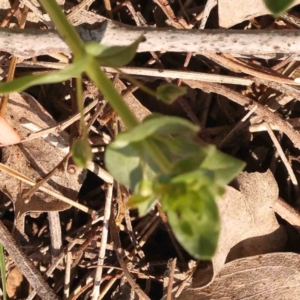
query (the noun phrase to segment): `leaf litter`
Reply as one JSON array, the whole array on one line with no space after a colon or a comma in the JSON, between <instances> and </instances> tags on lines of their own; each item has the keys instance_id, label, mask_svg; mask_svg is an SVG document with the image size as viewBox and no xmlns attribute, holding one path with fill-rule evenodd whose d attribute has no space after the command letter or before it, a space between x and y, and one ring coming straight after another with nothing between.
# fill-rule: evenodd
<instances>
[{"instance_id":1,"label":"leaf litter","mask_svg":"<svg viewBox=\"0 0 300 300\"><path fill-rule=\"evenodd\" d=\"M276 217L279 195L297 209L299 205L294 187L289 182L285 169L276 158L276 154L264 131L255 131L259 124L253 117L245 126L235 127L248 108L234 105L222 95L206 94L194 86L192 97L183 97L185 105L175 103L168 107L136 89L120 76L115 76L115 83L125 96L129 105L136 108L137 118L142 119L152 111L192 118L202 124L201 138L208 142L218 142L231 133L222 146L223 150L248 162L247 169L227 188L224 197L217 202L222 223L219 245L210 265L206 262L195 262L172 238L172 234L164 229L154 211L140 219L133 210L129 213L125 205L125 217L119 210L120 229L124 230L121 237L126 257L127 267L132 277L152 299L167 298L172 293L182 299L196 298L201 299L242 299L246 297L256 299L298 299L298 273L299 247L292 247L294 253L286 252L290 249L287 245L296 241L300 234L288 225L289 214L279 213L286 221ZM93 278L98 257L99 241L103 226L93 225L93 220L86 219L67 204L39 191L34 193L29 203L21 197L30 187L11 176L1 172L0 189L14 204L14 219L8 216L12 210L2 203L4 219L8 228L12 228L12 220L31 242L38 240L38 236L42 238L43 246L37 247L37 251L26 251L25 255L40 263L45 268L51 267L51 259L61 260L60 252L62 247L73 254L72 271L80 275L79 279ZM145 23L189 28L194 21L200 28L201 13L207 21L202 23L201 28L233 27L243 28L242 21L249 29L276 26L270 16L258 17L269 14L260 1L236 2L219 0L217 6L219 18L216 17L216 9L203 11L204 1L186 1L181 4L167 1L146 1L139 6L128 1L121 7L113 7L123 23L142 22L141 15L145 15ZM39 180L54 168L65 156L61 149L48 143L42 138L2 148L2 163L33 180ZM51 115L28 93L11 94L5 117L7 124L24 139L30 131L20 124L20 118L26 119L41 128L56 126L52 114L57 118L63 113L65 118L70 116L70 103L58 98L59 89L55 91L48 89L48 94L57 93L56 100L42 103L51 111ZM64 170L56 172L45 186L75 200L83 183L80 200L101 212L104 200L102 181L83 170L76 169L73 175ZM282 106L280 94L270 90L267 85L257 85L245 89L237 88L237 92L245 94L255 101L263 101L263 105L278 103L276 117L291 118L295 123L298 116L298 102L291 99ZM132 291L125 279L118 281L123 272L112 268L110 272L105 271L117 262L110 239L106 249L102 280L109 280L109 285L118 282L118 286L107 292L106 298L121 299L122 290L127 292L122 296L128 299ZM66 211L61 213L62 239L63 243L56 253L51 251L52 255L41 258L41 253L49 253L49 235L45 226L47 222L41 213ZM70 6L74 24L94 23L104 19L105 8L94 4L91 11L66 0L65 9ZM160 70L165 66L177 70L184 65L183 57L178 54L153 53L152 61L147 64L148 57L139 57L133 62L137 65L145 64ZM118 121L111 113L110 117L102 114L91 130L91 139L103 141L103 133L111 135ZM226 71L207 58L191 57L193 71L228 74L236 70ZM278 134L278 138L284 148L298 180L299 163L297 159L297 149ZM79 297L91 289L92 281L87 280L83 283L71 282L73 291L69 297ZM65 264L61 262L51 287L61 297ZM122 189L113 198L114 206L119 207L130 196L126 190ZM136 76L155 88L161 84L161 80L140 75ZM53 134L68 145L69 137L65 131ZM132 226L131 238L140 248L134 250L126 234ZM256 59L254 63L268 68L271 64ZM28 233L28 224L37 229L38 235ZM168 267L168 260L177 257L176 266ZM10 276L21 277L12 264ZM292 79L297 76L297 61L288 66L295 69ZM297 16L297 6L288 16ZM22 218L29 213L37 219ZM17 288L13 287L12 297L17 295ZM98 126L105 118L106 126ZM294 216L298 221L297 210L293 210ZM101 154L94 157L101 162ZM95 93L92 98L100 97ZM18 247L23 245L17 240ZM273 128L278 124L269 124ZM36 90L30 90L36 95ZM150 280L153 286L148 286Z\"/></svg>"}]
</instances>

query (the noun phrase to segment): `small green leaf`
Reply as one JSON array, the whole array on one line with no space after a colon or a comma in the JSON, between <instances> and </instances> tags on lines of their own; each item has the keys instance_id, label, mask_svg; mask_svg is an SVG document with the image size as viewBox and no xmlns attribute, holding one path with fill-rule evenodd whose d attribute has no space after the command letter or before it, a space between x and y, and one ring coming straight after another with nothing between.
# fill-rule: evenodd
<instances>
[{"instance_id":1,"label":"small green leaf","mask_svg":"<svg viewBox=\"0 0 300 300\"><path fill-rule=\"evenodd\" d=\"M157 98L168 104L170 104L174 102L177 98L185 94L186 92L186 87L183 87L179 86L169 83L161 85L157 88L156 94Z\"/></svg>"},{"instance_id":2,"label":"small green leaf","mask_svg":"<svg viewBox=\"0 0 300 300\"><path fill-rule=\"evenodd\" d=\"M21 77L14 80L10 82L0 82L0 93L6 94L12 92L19 92L24 90L30 87L35 85L48 84L55 83L67 80L83 72L85 69L86 60L84 56L81 59L73 63L69 66L62 70L51 72L41 75L30 75Z\"/></svg>"},{"instance_id":3,"label":"small green leaf","mask_svg":"<svg viewBox=\"0 0 300 300\"><path fill-rule=\"evenodd\" d=\"M266 5L270 11L276 15L278 15L283 12L287 10L294 1L295 0L264 0Z\"/></svg>"},{"instance_id":4,"label":"small green leaf","mask_svg":"<svg viewBox=\"0 0 300 300\"><path fill-rule=\"evenodd\" d=\"M206 152L206 156L200 165L200 168L209 170L214 171L215 177L216 182L221 185L225 185L235 178L243 169L245 167L245 163L240 160L226 154L220 151L213 145L208 145L210 146L205 147Z\"/></svg>"},{"instance_id":5,"label":"small green leaf","mask_svg":"<svg viewBox=\"0 0 300 300\"><path fill-rule=\"evenodd\" d=\"M184 119L179 117L175 117L165 116L157 114L153 114L152 116L148 117L140 124L129 131L119 134L116 143L116 147L123 147L128 144L134 142L138 142L144 140L149 137L156 135L166 135L166 136L174 134L189 135L195 135L199 131L199 127Z\"/></svg>"},{"instance_id":6,"label":"small green leaf","mask_svg":"<svg viewBox=\"0 0 300 300\"><path fill-rule=\"evenodd\" d=\"M84 168L86 167L88 162L91 160L93 155L91 149L89 142L86 138L82 138L84 139L77 139L73 141L72 148L72 156L75 163L78 167Z\"/></svg>"},{"instance_id":7,"label":"small green leaf","mask_svg":"<svg viewBox=\"0 0 300 300\"><path fill-rule=\"evenodd\" d=\"M218 191L214 183L213 178L207 177L199 172L198 175L195 173L178 176L170 180L169 184L163 184L161 189L162 193L161 200L162 207L167 213L170 225L176 237L183 247L193 256L199 259L210 259L216 250L220 228L218 210L215 201Z\"/></svg>"},{"instance_id":8,"label":"small green leaf","mask_svg":"<svg viewBox=\"0 0 300 300\"><path fill-rule=\"evenodd\" d=\"M143 172L142 172L140 152L136 145L128 145L124 147L115 148L115 144L119 136L118 136L115 142L111 143L106 149L104 158L106 167L113 177L119 182L133 191L135 190L135 187L141 179Z\"/></svg>"},{"instance_id":9,"label":"small green leaf","mask_svg":"<svg viewBox=\"0 0 300 300\"><path fill-rule=\"evenodd\" d=\"M154 196L150 196L144 197L140 195L132 195L128 200L126 205L129 207L133 208L137 208L139 213L139 216L143 216L145 215L153 208L157 201L155 197Z\"/></svg>"},{"instance_id":10,"label":"small green leaf","mask_svg":"<svg viewBox=\"0 0 300 300\"><path fill-rule=\"evenodd\" d=\"M101 66L120 67L129 63L134 57L136 53L139 43L143 41L144 37L142 36L134 42L128 46L108 46L102 45L96 42L87 42L85 45L86 52L91 55L97 58L98 61Z\"/></svg>"}]
</instances>

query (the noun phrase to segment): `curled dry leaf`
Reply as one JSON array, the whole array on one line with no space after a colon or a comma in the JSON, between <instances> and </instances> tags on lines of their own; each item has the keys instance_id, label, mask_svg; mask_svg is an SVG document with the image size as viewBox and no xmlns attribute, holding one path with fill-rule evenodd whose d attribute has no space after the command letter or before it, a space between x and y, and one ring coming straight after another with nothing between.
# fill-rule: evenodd
<instances>
[{"instance_id":1,"label":"curled dry leaf","mask_svg":"<svg viewBox=\"0 0 300 300\"><path fill-rule=\"evenodd\" d=\"M16 145L6 147L2 149L2 163L28 177L33 180L40 180L63 160L65 154L56 147L48 143L42 137ZM0 171L0 189L11 199L14 204L17 226L22 233L22 215L28 212L43 212L60 211L68 209L69 205L50 196L44 193L39 191L34 194L29 202L25 202L21 195L31 187L7 174ZM23 140L31 132L22 126L19 121L22 118L42 128L46 128L57 125L53 119L33 97L26 93L11 93L9 99L6 115L7 120L20 134ZM87 172L76 167L74 173L69 173L64 170L58 170L44 186L49 189L58 192L74 201L77 197L78 193ZM58 136L61 140L68 141L68 135L64 132L59 132Z\"/></svg>"},{"instance_id":2,"label":"curled dry leaf","mask_svg":"<svg viewBox=\"0 0 300 300\"><path fill-rule=\"evenodd\" d=\"M285 300L298 299L300 291L300 271L299 267L300 263L300 255L295 253L269 253L271 254L260 255L236 260L230 263L226 264L214 282L205 288L186 291L182 294L182 299L190 299L205 300L216 299L220 300L237 299L244 299L255 300L259 299L270 300L276 299Z\"/></svg>"},{"instance_id":3,"label":"curled dry leaf","mask_svg":"<svg viewBox=\"0 0 300 300\"><path fill-rule=\"evenodd\" d=\"M229 28L235 25L244 21L252 19L259 16L271 14L271 13L262 0L251 0L253 1L237 0L234 1L230 0L218 0L218 4L219 26L223 28ZM291 7L300 4L300 0L296 0L289 6Z\"/></svg>"},{"instance_id":4,"label":"curled dry leaf","mask_svg":"<svg viewBox=\"0 0 300 300\"><path fill-rule=\"evenodd\" d=\"M221 229L218 247L216 252L212 260L213 271L208 269L204 272L200 270L195 275L193 281L192 289L201 287L211 282L220 272L223 269L225 262L229 262L240 258L279 251L283 249L286 241L286 233L284 228L279 225L276 219L273 207L278 197L278 187L274 177L270 171L263 173L241 173L237 178L238 190L231 187L226 187L226 192L222 199L217 202L219 210L221 222ZM183 296L179 299L193 299Z\"/></svg>"},{"instance_id":5,"label":"curled dry leaf","mask_svg":"<svg viewBox=\"0 0 300 300\"><path fill-rule=\"evenodd\" d=\"M1 115L0 117L0 146L6 146L10 145L15 144L21 141L21 139L19 135L8 123Z\"/></svg>"}]
</instances>

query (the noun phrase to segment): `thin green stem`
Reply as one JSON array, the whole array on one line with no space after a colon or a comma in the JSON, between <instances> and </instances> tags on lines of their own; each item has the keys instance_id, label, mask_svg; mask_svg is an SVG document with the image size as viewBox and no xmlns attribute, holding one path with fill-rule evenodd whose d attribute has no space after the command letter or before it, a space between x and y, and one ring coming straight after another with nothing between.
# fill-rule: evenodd
<instances>
[{"instance_id":1,"label":"thin green stem","mask_svg":"<svg viewBox=\"0 0 300 300\"><path fill-rule=\"evenodd\" d=\"M98 63L96 59L92 59L87 66L86 71L87 74L90 78L95 84L112 107L115 110L122 120L127 128L128 129L132 129L140 123L138 121L126 104L119 93L116 90L112 83L107 77L104 72L99 68L101 67L96 67Z\"/></svg>"},{"instance_id":2,"label":"thin green stem","mask_svg":"<svg viewBox=\"0 0 300 300\"><path fill-rule=\"evenodd\" d=\"M70 48L75 56L79 56L85 53L84 44L82 40L78 34L75 29L68 21L66 17L59 6L55 0L38 0L41 4L50 17L60 34L62 38L67 44Z\"/></svg>"},{"instance_id":3,"label":"thin green stem","mask_svg":"<svg viewBox=\"0 0 300 300\"><path fill-rule=\"evenodd\" d=\"M172 169L172 165L165 155L153 140L146 139L144 142L146 147L149 154L152 159L161 170L164 174L169 173Z\"/></svg>"},{"instance_id":4,"label":"thin green stem","mask_svg":"<svg viewBox=\"0 0 300 300\"><path fill-rule=\"evenodd\" d=\"M148 94L155 97L155 98L157 97L157 93L153 90L149 88L145 85L140 82L134 78L132 76L125 73L118 68L114 68L117 72L121 74L122 76L133 84L137 86L143 91Z\"/></svg>"},{"instance_id":5,"label":"thin green stem","mask_svg":"<svg viewBox=\"0 0 300 300\"><path fill-rule=\"evenodd\" d=\"M87 135L87 131L84 120L84 106L82 94L83 93L82 86L82 76L80 75L76 77L76 94L77 98L78 108L80 115L80 122L82 133L84 137Z\"/></svg>"},{"instance_id":6,"label":"thin green stem","mask_svg":"<svg viewBox=\"0 0 300 300\"><path fill-rule=\"evenodd\" d=\"M100 68L95 68L96 60L91 60L88 65L86 73L95 84L113 108L121 118L124 123L128 129L131 129L140 124L134 115L128 107L121 96L116 90L111 82ZM150 156L157 165L164 173L168 173L172 167L169 161L162 152L157 146L154 141L149 140L145 140L145 143Z\"/></svg>"},{"instance_id":7,"label":"thin green stem","mask_svg":"<svg viewBox=\"0 0 300 300\"><path fill-rule=\"evenodd\" d=\"M3 300L5 300L7 299L6 288L6 274L5 261L3 245L1 243L0 245L0 270L1 274L2 284Z\"/></svg>"}]
</instances>

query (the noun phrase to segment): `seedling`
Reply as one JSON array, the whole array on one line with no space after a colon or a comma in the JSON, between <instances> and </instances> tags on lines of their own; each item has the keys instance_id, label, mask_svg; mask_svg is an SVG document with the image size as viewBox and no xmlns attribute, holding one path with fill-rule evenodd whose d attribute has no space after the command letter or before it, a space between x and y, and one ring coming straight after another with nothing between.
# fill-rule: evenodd
<instances>
[{"instance_id":1,"label":"seedling","mask_svg":"<svg viewBox=\"0 0 300 300\"><path fill-rule=\"evenodd\" d=\"M130 46L109 47L93 42L83 43L75 30L69 23L55 0L39 0L73 53L73 63L65 69L43 75L34 75L23 77L7 83L0 83L0 93L7 93L21 91L33 85L54 83L64 81L77 75L77 92L78 106L81 113L81 123L83 138L79 140L75 140L72 147L74 160L79 166L84 167L92 156L90 147L88 143L83 114L82 88L81 75L84 73L91 79L125 124L127 131L119 134L114 142L108 146L105 155L105 164L108 170L116 180L132 190L135 194L128 201L129 206L138 208L140 215L146 214L159 200L168 218L175 235L184 248L192 255L200 259L210 259L216 249L220 228L218 211L216 201L223 194L225 184L229 183L244 167L244 163L217 150L215 146L200 144L195 141L200 128L185 119L154 114L139 123L136 117L130 110L103 71L99 66L108 66L117 68L130 62L133 58L139 45L143 40L142 36ZM127 79L164 102L171 103L179 96L185 94L185 88L167 84L161 86L154 92L127 75Z\"/></svg>"}]
</instances>

